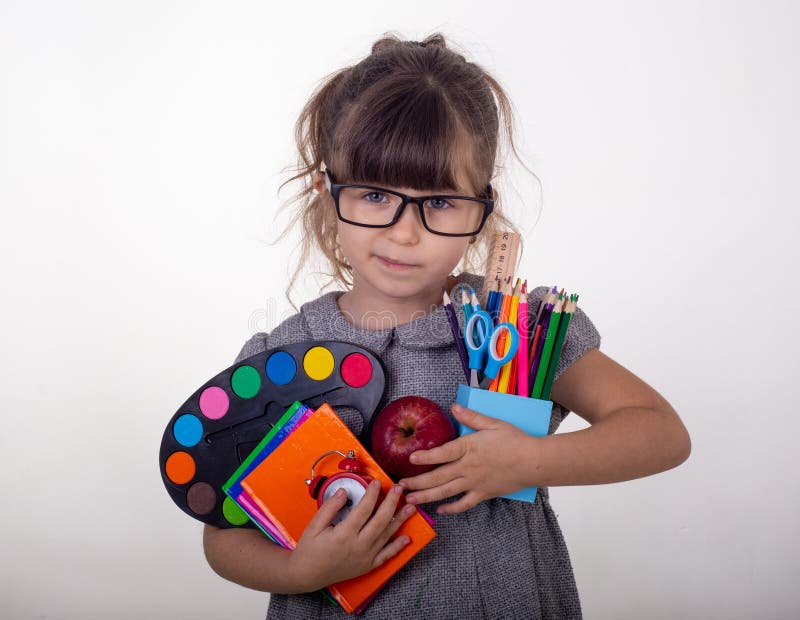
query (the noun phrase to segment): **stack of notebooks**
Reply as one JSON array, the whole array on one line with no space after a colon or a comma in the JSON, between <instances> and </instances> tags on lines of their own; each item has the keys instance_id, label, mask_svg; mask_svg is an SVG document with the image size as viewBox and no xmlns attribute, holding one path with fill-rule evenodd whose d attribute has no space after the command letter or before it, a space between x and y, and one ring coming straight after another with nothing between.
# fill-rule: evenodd
<instances>
[{"instance_id":1,"label":"stack of notebooks","mask_svg":"<svg viewBox=\"0 0 800 620\"><path fill-rule=\"evenodd\" d=\"M225 484L223 489L270 539L287 549L294 549L305 528L318 510L317 501L311 497L306 480L310 478L311 467L320 455L333 449L346 453L352 450L363 465L365 474L381 481L383 493L388 492L393 483L327 402L314 411L297 401L286 412ZM405 521L396 535L407 534L411 541L396 556L364 575L327 586L326 593L348 613L361 613L376 594L394 574L436 536L429 516L420 510ZM315 474L332 475L338 472L338 458L326 458L315 467Z\"/></svg>"}]
</instances>

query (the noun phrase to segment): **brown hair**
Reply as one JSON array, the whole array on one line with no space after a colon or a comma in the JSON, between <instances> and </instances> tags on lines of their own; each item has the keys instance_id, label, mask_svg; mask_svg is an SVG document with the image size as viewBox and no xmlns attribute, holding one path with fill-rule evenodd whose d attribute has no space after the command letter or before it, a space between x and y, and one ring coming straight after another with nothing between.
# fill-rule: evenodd
<instances>
[{"instance_id":1,"label":"brown hair","mask_svg":"<svg viewBox=\"0 0 800 620\"><path fill-rule=\"evenodd\" d=\"M313 189L312 176L325 163L339 182L358 182L416 188L457 188L456 173L460 165L468 175L473 195L482 195L495 174L501 128L514 155L520 160L513 142L513 114L511 102L498 82L479 66L446 46L444 36L436 32L420 42L403 40L388 32L372 45L371 54L353 66L346 67L327 76L315 90L296 121L295 135L298 151L296 173L279 187L301 178L305 187L282 206L281 210L297 203L298 209L278 240L284 237L298 221L302 221L303 231L297 264L285 292L292 306L290 294L313 249L319 250L332 268L326 286L338 281L348 288L352 283L352 271L336 241L336 214ZM517 227L503 215L501 198L495 187L495 208L474 244L469 246L462 263L470 271L486 261L489 243L497 229L517 231Z\"/></svg>"}]
</instances>

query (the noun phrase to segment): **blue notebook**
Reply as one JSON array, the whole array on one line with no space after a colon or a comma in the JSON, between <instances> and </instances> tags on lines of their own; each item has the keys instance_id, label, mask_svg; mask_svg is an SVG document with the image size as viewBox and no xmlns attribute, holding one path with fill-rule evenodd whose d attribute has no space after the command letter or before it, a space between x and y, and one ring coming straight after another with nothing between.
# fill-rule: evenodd
<instances>
[{"instance_id":1,"label":"blue notebook","mask_svg":"<svg viewBox=\"0 0 800 620\"><path fill-rule=\"evenodd\" d=\"M467 386L461 383L458 388L456 402L463 406L488 416L501 419L514 425L533 436L547 436L552 410L553 401L524 397L512 394L506 394ZM502 497L534 503L538 487L528 487ZM459 436L465 435L476 431L458 422Z\"/></svg>"}]
</instances>

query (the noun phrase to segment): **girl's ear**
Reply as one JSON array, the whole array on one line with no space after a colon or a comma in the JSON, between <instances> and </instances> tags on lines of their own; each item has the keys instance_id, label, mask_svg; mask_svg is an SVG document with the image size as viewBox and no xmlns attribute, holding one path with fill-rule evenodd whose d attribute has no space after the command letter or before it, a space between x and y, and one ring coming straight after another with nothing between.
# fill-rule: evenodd
<instances>
[{"instance_id":1,"label":"girl's ear","mask_svg":"<svg viewBox=\"0 0 800 620\"><path fill-rule=\"evenodd\" d=\"M321 195L323 192L325 186L324 182L323 173L318 171L316 171L311 173L312 178L313 190L315 193Z\"/></svg>"}]
</instances>

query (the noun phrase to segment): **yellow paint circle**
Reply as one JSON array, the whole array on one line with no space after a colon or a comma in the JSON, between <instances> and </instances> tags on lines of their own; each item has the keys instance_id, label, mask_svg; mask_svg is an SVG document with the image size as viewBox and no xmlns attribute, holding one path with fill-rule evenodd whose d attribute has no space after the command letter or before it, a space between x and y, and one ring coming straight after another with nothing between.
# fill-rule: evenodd
<instances>
[{"instance_id":1,"label":"yellow paint circle","mask_svg":"<svg viewBox=\"0 0 800 620\"><path fill-rule=\"evenodd\" d=\"M335 362L333 354L327 348L320 346L315 346L307 351L303 360L303 367L307 375L312 379L321 381L326 379L333 373Z\"/></svg>"}]
</instances>

